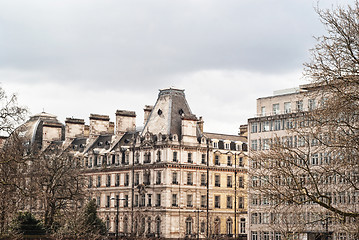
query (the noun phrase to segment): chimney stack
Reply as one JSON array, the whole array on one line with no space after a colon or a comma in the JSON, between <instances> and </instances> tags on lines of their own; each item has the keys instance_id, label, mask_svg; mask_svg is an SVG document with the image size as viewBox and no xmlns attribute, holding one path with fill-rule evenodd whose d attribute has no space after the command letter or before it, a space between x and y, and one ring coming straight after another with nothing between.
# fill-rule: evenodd
<instances>
[{"instance_id":1,"label":"chimney stack","mask_svg":"<svg viewBox=\"0 0 359 240\"><path fill-rule=\"evenodd\" d=\"M65 123L65 137L66 141L71 140L77 137L83 137L84 135L84 128L85 124L84 119L68 118L66 118Z\"/></svg>"},{"instance_id":2,"label":"chimney stack","mask_svg":"<svg viewBox=\"0 0 359 240\"><path fill-rule=\"evenodd\" d=\"M102 134L108 134L109 132L110 127L110 123L109 121L110 119L108 115L90 114L90 133L89 131L90 138L95 137Z\"/></svg>"},{"instance_id":3,"label":"chimney stack","mask_svg":"<svg viewBox=\"0 0 359 240\"><path fill-rule=\"evenodd\" d=\"M202 116L200 116L198 121L197 124L201 132L203 133L203 128L204 122L202 118Z\"/></svg>"},{"instance_id":4,"label":"chimney stack","mask_svg":"<svg viewBox=\"0 0 359 240\"><path fill-rule=\"evenodd\" d=\"M151 105L145 105L144 110L144 125L145 125L153 109L153 106Z\"/></svg>"},{"instance_id":5,"label":"chimney stack","mask_svg":"<svg viewBox=\"0 0 359 240\"><path fill-rule=\"evenodd\" d=\"M129 131L135 131L136 129L136 113L133 111L121 110L117 110L116 113L116 135L120 135L125 133Z\"/></svg>"}]
</instances>

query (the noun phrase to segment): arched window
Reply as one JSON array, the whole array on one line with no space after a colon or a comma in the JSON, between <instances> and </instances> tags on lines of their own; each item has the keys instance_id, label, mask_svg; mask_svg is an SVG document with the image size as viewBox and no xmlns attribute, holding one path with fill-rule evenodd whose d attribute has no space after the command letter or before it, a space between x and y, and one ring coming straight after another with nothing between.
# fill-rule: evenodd
<instances>
[{"instance_id":1,"label":"arched window","mask_svg":"<svg viewBox=\"0 0 359 240\"><path fill-rule=\"evenodd\" d=\"M161 231L161 220L158 216L156 219L156 233L159 238Z\"/></svg>"},{"instance_id":2,"label":"arched window","mask_svg":"<svg viewBox=\"0 0 359 240\"><path fill-rule=\"evenodd\" d=\"M133 223L134 224L133 231L133 232L136 236L138 232L138 222L136 218Z\"/></svg>"},{"instance_id":3,"label":"arched window","mask_svg":"<svg viewBox=\"0 0 359 240\"><path fill-rule=\"evenodd\" d=\"M124 222L124 230L123 230L125 234L128 233L128 219L126 215L124 218L123 224Z\"/></svg>"},{"instance_id":4,"label":"arched window","mask_svg":"<svg viewBox=\"0 0 359 240\"><path fill-rule=\"evenodd\" d=\"M188 217L186 220L186 235L191 235L192 233L192 229L193 221L191 217Z\"/></svg>"},{"instance_id":5,"label":"arched window","mask_svg":"<svg viewBox=\"0 0 359 240\"><path fill-rule=\"evenodd\" d=\"M220 233L220 219L217 217L214 222L214 233L215 235L219 235Z\"/></svg>"},{"instance_id":6,"label":"arched window","mask_svg":"<svg viewBox=\"0 0 359 240\"><path fill-rule=\"evenodd\" d=\"M204 233L206 228L206 224L203 220L200 225L200 229L201 233Z\"/></svg>"},{"instance_id":7,"label":"arched window","mask_svg":"<svg viewBox=\"0 0 359 240\"><path fill-rule=\"evenodd\" d=\"M151 217L148 217L147 224L147 233L150 234L152 232L151 227Z\"/></svg>"},{"instance_id":8,"label":"arched window","mask_svg":"<svg viewBox=\"0 0 359 240\"><path fill-rule=\"evenodd\" d=\"M232 232L233 228L233 222L231 218L228 218L226 224L226 229L227 235L231 235L233 231Z\"/></svg>"},{"instance_id":9,"label":"arched window","mask_svg":"<svg viewBox=\"0 0 359 240\"><path fill-rule=\"evenodd\" d=\"M144 234L145 230L145 217L142 217L141 219L141 223L139 227L139 235L142 236Z\"/></svg>"},{"instance_id":10,"label":"arched window","mask_svg":"<svg viewBox=\"0 0 359 240\"><path fill-rule=\"evenodd\" d=\"M110 229L110 220L109 216L107 216L106 221L106 228L109 229Z\"/></svg>"}]
</instances>

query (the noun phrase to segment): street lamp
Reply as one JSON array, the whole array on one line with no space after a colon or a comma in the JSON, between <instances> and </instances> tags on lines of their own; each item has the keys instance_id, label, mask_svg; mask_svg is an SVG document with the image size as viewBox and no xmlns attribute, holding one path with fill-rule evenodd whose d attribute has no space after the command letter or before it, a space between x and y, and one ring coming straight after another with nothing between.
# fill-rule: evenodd
<instances>
[{"instance_id":1,"label":"street lamp","mask_svg":"<svg viewBox=\"0 0 359 240\"><path fill-rule=\"evenodd\" d=\"M122 200L127 200L125 199L120 199L118 195L117 194L116 198L112 197L111 200L116 200L116 240L118 240L119 234L118 235L119 221L119 201Z\"/></svg>"}]
</instances>

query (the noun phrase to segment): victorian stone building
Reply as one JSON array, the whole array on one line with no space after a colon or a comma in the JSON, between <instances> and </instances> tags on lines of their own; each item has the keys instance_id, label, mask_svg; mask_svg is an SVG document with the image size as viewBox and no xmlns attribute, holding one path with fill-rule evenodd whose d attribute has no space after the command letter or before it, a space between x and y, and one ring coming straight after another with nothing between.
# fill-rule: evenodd
<instances>
[{"instance_id":1,"label":"victorian stone building","mask_svg":"<svg viewBox=\"0 0 359 240\"><path fill-rule=\"evenodd\" d=\"M28 128L27 134L32 141L39 141L43 147L52 141L62 141L65 148L70 149L73 155L81 159L90 197L97 200L99 216L105 221L110 233L126 236L146 236L170 238L196 237L201 238L224 235L246 238L247 228L247 140L244 132L240 135L229 135L203 132L203 120L192 113L185 97L184 90L170 88L161 90L154 106L146 105L144 109L144 125L140 130L136 125L136 112L117 109L115 123L111 122L108 115L91 114L88 126L83 119L66 118L65 125L58 122L55 116L44 113L34 116L25 124Z\"/></svg>"}]
</instances>

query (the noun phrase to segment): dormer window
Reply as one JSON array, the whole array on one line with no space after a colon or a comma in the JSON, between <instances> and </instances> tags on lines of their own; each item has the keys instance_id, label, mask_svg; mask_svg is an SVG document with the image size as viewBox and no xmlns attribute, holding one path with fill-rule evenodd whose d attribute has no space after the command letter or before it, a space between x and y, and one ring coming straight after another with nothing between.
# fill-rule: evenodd
<instances>
[{"instance_id":1,"label":"dormer window","mask_svg":"<svg viewBox=\"0 0 359 240\"><path fill-rule=\"evenodd\" d=\"M225 149L230 149L230 143L225 143Z\"/></svg>"},{"instance_id":2,"label":"dormer window","mask_svg":"<svg viewBox=\"0 0 359 240\"><path fill-rule=\"evenodd\" d=\"M218 142L213 142L213 146L214 148L218 148Z\"/></svg>"}]
</instances>

